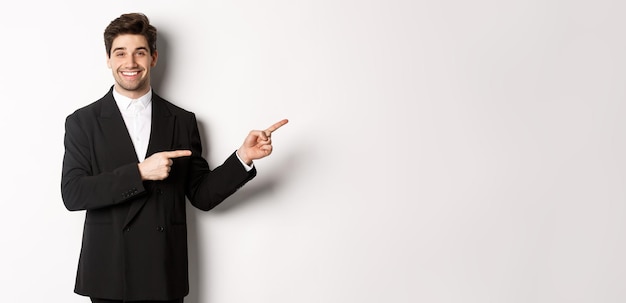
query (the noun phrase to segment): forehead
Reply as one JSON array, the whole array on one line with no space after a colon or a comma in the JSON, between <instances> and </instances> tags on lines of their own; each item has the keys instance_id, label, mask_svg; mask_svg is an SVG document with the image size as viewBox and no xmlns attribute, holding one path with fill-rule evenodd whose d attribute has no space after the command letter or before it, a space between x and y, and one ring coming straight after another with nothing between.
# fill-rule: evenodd
<instances>
[{"instance_id":1,"label":"forehead","mask_svg":"<svg viewBox=\"0 0 626 303\"><path fill-rule=\"evenodd\" d=\"M136 50L134 49L142 48L149 49L147 39L143 35L127 34L123 34L116 37L112 42L111 49L113 51L117 49Z\"/></svg>"}]
</instances>

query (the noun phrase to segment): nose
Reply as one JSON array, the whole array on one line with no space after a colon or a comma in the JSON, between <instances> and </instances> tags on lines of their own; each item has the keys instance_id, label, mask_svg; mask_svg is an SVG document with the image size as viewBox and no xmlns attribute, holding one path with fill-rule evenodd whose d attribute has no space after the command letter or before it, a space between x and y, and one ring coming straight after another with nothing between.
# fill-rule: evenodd
<instances>
[{"instance_id":1,"label":"nose","mask_svg":"<svg viewBox=\"0 0 626 303\"><path fill-rule=\"evenodd\" d=\"M127 56L127 60L125 65L128 67L136 67L137 65L137 61L135 57L133 56Z\"/></svg>"}]
</instances>

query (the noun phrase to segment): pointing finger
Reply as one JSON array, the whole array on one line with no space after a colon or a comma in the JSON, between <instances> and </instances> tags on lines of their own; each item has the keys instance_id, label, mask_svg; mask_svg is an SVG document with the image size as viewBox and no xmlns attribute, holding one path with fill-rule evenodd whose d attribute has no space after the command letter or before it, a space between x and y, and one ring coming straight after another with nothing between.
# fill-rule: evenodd
<instances>
[{"instance_id":1,"label":"pointing finger","mask_svg":"<svg viewBox=\"0 0 626 303\"><path fill-rule=\"evenodd\" d=\"M173 150L175 151L171 151L163 152L163 155L169 159L182 157L191 156L192 152L189 150Z\"/></svg>"},{"instance_id":2,"label":"pointing finger","mask_svg":"<svg viewBox=\"0 0 626 303\"><path fill-rule=\"evenodd\" d=\"M275 131L279 128L288 123L288 119L284 119L274 124L265 130L264 133L269 136L271 133Z\"/></svg>"}]
</instances>

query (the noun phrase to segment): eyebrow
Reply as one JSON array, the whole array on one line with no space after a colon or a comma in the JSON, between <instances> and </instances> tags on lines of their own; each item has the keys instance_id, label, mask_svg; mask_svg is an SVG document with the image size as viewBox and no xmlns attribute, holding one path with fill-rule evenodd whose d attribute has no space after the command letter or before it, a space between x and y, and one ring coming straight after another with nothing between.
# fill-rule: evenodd
<instances>
[{"instance_id":1,"label":"eyebrow","mask_svg":"<svg viewBox=\"0 0 626 303\"><path fill-rule=\"evenodd\" d=\"M112 52L114 52L122 50L126 50L126 48L124 47L118 47L112 50ZM139 47L135 49L135 51L142 50L148 51L148 49L149 48L141 46L143 47Z\"/></svg>"}]
</instances>

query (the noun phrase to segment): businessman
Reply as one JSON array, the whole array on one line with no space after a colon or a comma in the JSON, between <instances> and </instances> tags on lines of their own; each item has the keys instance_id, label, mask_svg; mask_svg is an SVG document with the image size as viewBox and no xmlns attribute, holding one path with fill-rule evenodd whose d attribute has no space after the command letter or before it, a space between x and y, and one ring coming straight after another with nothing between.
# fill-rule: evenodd
<instances>
[{"instance_id":1,"label":"businessman","mask_svg":"<svg viewBox=\"0 0 626 303\"><path fill-rule=\"evenodd\" d=\"M75 293L90 297L92 302L182 302L189 291L186 210L186 198L197 208L207 211L219 204L256 175L253 161L272 154L272 133L288 122L285 118L264 130L253 130L245 138L242 145L219 166L211 169L202 155L202 146L195 115L161 98L151 89L150 70L157 64L158 54L156 47L157 31L144 14L133 13L122 15L111 22L105 30L104 37L108 66L111 70L115 83L102 98L77 110L66 118L61 186L61 192L65 207L71 211L86 210L84 229L75 287Z\"/></svg>"}]
</instances>

